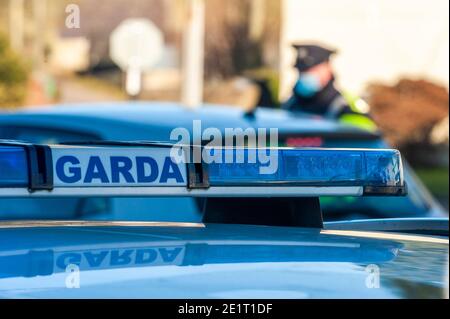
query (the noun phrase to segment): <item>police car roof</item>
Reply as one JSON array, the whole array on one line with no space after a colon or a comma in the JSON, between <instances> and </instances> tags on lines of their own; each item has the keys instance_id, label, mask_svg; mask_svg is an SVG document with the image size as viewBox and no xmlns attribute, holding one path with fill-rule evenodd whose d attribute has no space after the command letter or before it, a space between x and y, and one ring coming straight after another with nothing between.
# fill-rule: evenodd
<instances>
[{"instance_id":1,"label":"police car roof","mask_svg":"<svg viewBox=\"0 0 450 319\"><path fill-rule=\"evenodd\" d=\"M103 137L114 139L123 139L124 137L116 137L109 126L112 121L119 125L128 125L159 128L168 130L174 127L181 127L192 128L192 120L202 120L202 128L215 127L223 130L227 128L245 128L249 127L268 128L277 127L281 134L286 133L347 134L358 136L373 137L377 136L357 128L306 114L294 114L288 111L258 108L252 117L246 117L244 111L238 108L207 104L196 110L190 110L177 103L155 102L115 102L108 103L66 104L35 108L25 108L4 113L0 113L0 123L6 124L19 121L26 122L29 118L35 125L58 122L54 124L67 128L74 127L84 128L91 131L101 131ZM166 139L168 131L164 131Z\"/></svg>"},{"instance_id":2,"label":"police car roof","mask_svg":"<svg viewBox=\"0 0 450 319\"><path fill-rule=\"evenodd\" d=\"M341 298L441 298L445 284L445 268L449 243L441 238L381 233L348 233L340 231L331 232L297 228L232 225L208 225L204 227L128 227L125 233L121 227L86 227L84 232L80 228L60 227L1 228L0 240L3 244L0 259L0 297L55 298L102 297L171 298ZM79 263L82 274L81 289L65 289L65 267L68 262ZM379 289L368 289L366 285L368 273L365 265L376 265L385 276ZM409 253L402 253L400 248L407 248ZM421 257L426 250L427 257L425 261Z\"/></svg>"}]
</instances>

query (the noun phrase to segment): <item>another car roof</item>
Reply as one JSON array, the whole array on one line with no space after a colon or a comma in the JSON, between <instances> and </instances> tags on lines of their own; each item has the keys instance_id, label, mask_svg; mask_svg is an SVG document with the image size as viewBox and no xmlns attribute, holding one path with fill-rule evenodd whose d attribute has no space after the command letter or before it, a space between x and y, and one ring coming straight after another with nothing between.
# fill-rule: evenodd
<instances>
[{"instance_id":1,"label":"another car roof","mask_svg":"<svg viewBox=\"0 0 450 319\"><path fill-rule=\"evenodd\" d=\"M18 109L7 112L0 113L0 123L23 123L31 120L30 124L38 125L57 122L62 127L81 127L87 124L93 130L103 130L109 127L108 123L114 122L118 125L127 125L151 127L165 129L171 129L175 127L184 127L190 130L193 124L193 120L201 120L202 128L213 127L223 130L227 128L277 128L281 134L289 132L333 134L352 134L362 136L376 136L358 128L303 113L296 113L275 109L267 109L259 108L254 112L254 116L247 116L244 111L236 107L205 104L203 107L193 110L176 103L158 102L113 102L105 103L66 104L49 106Z\"/></svg>"}]
</instances>

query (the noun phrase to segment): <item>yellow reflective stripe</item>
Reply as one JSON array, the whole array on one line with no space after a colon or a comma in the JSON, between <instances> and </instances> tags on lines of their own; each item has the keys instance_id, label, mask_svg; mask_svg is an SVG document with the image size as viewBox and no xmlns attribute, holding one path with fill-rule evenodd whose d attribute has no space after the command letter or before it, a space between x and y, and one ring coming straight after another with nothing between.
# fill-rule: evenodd
<instances>
[{"instance_id":1,"label":"yellow reflective stripe","mask_svg":"<svg viewBox=\"0 0 450 319\"><path fill-rule=\"evenodd\" d=\"M369 113L370 109L369 105L362 99L358 98L360 99L355 100L353 104L352 102L351 108L355 111L357 112L366 114Z\"/></svg>"},{"instance_id":2,"label":"yellow reflective stripe","mask_svg":"<svg viewBox=\"0 0 450 319\"><path fill-rule=\"evenodd\" d=\"M338 120L342 123L347 124L361 128L372 132L376 132L377 131L377 127L376 125L371 119L364 115L360 114L343 114Z\"/></svg>"},{"instance_id":3,"label":"yellow reflective stripe","mask_svg":"<svg viewBox=\"0 0 450 319\"><path fill-rule=\"evenodd\" d=\"M347 92L342 93L342 94L344 98L347 102L353 112L365 114L369 113L370 109L370 107L364 100L357 96L349 93Z\"/></svg>"}]
</instances>

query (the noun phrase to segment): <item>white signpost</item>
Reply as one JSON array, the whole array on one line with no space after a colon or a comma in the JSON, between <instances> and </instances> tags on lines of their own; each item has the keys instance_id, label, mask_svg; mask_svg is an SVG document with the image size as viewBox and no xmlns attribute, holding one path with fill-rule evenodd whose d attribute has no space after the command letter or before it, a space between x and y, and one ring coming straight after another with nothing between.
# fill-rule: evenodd
<instances>
[{"instance_id":1,"label":"white signpost","mask_svg":"<svg viewBox=\"0 0 450 319\"><path fill-rule=\"evenodd\" d=\"M183 74L182 97L182 103L190 108L196 108L201 106L203 98L203 80L204 58L204 46L205 24L205 0L190 0L188 9L189 11L187 22L184 32L183 55Z\"/></svg>"},{"instance_id":2,"label":"white signpost","mask_svg":"<svg viewBox=\"0 0 450 319\"><path fill-rule=\"evenodd\" d=\"M151 70L160 60L164 46L164 42L162 33L150 20L144 19L127 19L120 24L112 33L110 37L110 57L126 74L126 84L125 86L127 94L133 97L138 96L141 91L142 85L142 72Z\"/></svg>"}]
</instances>

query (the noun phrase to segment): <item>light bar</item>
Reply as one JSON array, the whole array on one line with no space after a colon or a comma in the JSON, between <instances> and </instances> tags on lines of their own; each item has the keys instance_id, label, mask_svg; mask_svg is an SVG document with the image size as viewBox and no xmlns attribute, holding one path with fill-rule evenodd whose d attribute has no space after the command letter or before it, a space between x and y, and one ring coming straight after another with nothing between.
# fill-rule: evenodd
<instances>
[{"instance_id":1,"label":"light bar","mask_svg":"<svg viewBox=\"0 0 450 319\"><path fill-rule=\"evenodd\" d=\"M28 165L26 153L25 149L21 147L9 146L0 146L0 187L28 187Z\"/></svg>"},{"instance_id":2,"label":"light bar","mask_svg":"<svg viewBox=\"0 0 450 319\"><path fill-rule=\"evenodd\" d=\"M281 185L314 186L320 187L343 186L357 186L377 188L389 188L404 187L401 157L399 152L395 150L348 150L326 149L245 149L208 149L209 162L214 158L221 158L224 163L212 163L208 165L209 182L211 186L229 186L244 185L248 186Z\"/></svg>"},{"instance_id":3,"label":"light bar","mask_svg":"<svg viewBox=\"0 0 450 319\"><path fill-rule=\"evenodd\" d=\"M405 191L400 153L395 150L306 149L284 148L263 149L249 148L202 148L202 163L193 164L176 161L173 157L173 150L170 145L154 143L132 143L73 145L34 145L0 141L0 197L53 196L69 197L92 196L110 197L115 196L178 196L223 197L237 196L244 197L308 197L331 196L392 195L404 195ZM182 158L189 158L188 152L193 146L177 146Z\"/></svg>"}]
</instances>

